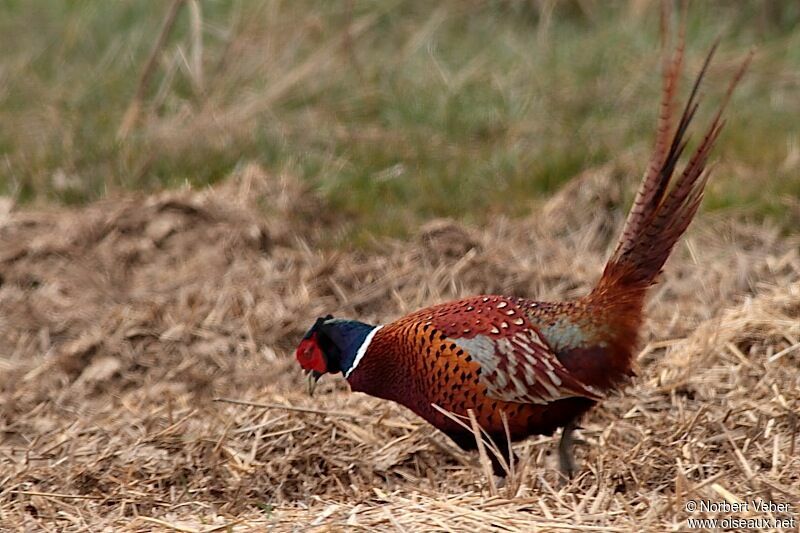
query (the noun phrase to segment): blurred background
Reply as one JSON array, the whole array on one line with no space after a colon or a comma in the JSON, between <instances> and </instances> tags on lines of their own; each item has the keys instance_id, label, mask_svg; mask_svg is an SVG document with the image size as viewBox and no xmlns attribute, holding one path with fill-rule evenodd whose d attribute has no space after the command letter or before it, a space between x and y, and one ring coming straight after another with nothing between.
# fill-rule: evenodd
<instances>
[{"instance_id":1,"label":"blurred background","mask_svg":"<svg viewBox=\"0 0 800 533\"><path fill-rule=\"evenodd\" d=\"M305 0L144 2L139 0L58 2L1 1L0 14L0 193L19 202L83 203L124 189L148 191L189 182L199 186L218 182L246 163L256 163L268 171L296 176L349 222L331 234L331 243L363 243L375 235L404 236L422 220L442 215L477 224L496 214L519 215L581 171L610 162L619 174L639 178L652 144L660 87L659 3L644 0L559 2L553 1L454 0L316 1ZM714 156L717 166L704 209L735 209L749 216L774 218L788 229L800 222L800 146L797 133L800 113L800 2L767 0L755 2L692 2L688 8L687 72L695 73L714 39L721 37L721 48L704 90L707 104L717 102L737 63L752 46L757 56L730 108L728 124ZM700 119L708 119L713 106L706 104Z\"/></svg>"},{"instance_id":2,"label":"blurred background","mask_svg":"<svg viewBox=\"0 0 800 533\"><path fill-rule=\"evenodd\" d=\"M310 399L292 353L315 317L331 314L381 324L430 304L475 294L511 294L549 301L583 296L596 281L647 163L654 140L661 87L661 8L671 4L676 29L679 1L358 0L0 0L0 531L244 531L383 531L587 529L625 531L685 530L681 498L800 501L800 423L800 1L688 1L686 58L680 102L716 38L721 44L706 80L691 145L697 143L742 59L754 47L756 57L727 110L728 123L711 157L715 167L701 215L677 247L649 301L636 382L583 420L578 460L585 474L566 487L557 473L554 443L546 437L519 444L519 457L530 458L528 489L491 498L469 455L462 454L403 407L348 391L343 377L327 376Z\"/></svg>"}]
</instances>

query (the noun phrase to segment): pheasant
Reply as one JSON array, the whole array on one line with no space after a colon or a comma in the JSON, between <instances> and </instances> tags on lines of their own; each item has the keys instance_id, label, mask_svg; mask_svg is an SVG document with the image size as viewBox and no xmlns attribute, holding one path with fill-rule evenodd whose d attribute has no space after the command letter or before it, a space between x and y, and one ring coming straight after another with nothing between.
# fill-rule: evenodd
<instances>
[{"instance_id":1,"label":"pheasant","mask_svg":"<svg viewBox=\"0 0 800 533\"><path fill-rule=\"evenodd\" d=\"M318 318L299 344L295 357L308 375L310 393L321 375L342 372L352 390L400 403L436 427L467 451L479 446L472 430L458 419L472 411L476 420L501 453L492 458L494 473L503 477L514 456L509 443L535 434L548 435L563 427L559 448L560 468L568 478L575 472L572 433L582 415L634 376L633 366L647 289L654 284L673 247L689 225L700 204L708 175L705 164L723 126L722 113L752 56L746 58L731 81L726 94L703 137L681 173L674 171L686 146L686 134L698 107L698 89L715 51L715 43L703 63L678 122L674 124L674 101L683 60L682 39L671 57L665 56L661 107L654 151L617 244L592 292L577 300L551 303L513 296L481 295L424 308L382 326L329 316Z\"/></svg>"}]
</instances>

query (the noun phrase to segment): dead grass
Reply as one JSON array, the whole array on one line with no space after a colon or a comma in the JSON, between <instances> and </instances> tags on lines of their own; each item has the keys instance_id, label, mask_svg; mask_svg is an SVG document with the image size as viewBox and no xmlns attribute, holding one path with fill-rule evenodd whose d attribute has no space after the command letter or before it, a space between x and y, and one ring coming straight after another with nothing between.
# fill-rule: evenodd
<instances>
[{"instance_id":1,"label":"dead grass","mask_svg":"<svg viewBox=\"0 0 800 533\"><path fill-rule=\"evenodd\" d=\"M685 527L684 501L693 498L800 502L800 443L797 434L800 393L800 262L797 238L783 238L775 227L717 216L700 219L666 270L663 283L653 291L639 377L624 395L613 397L584 421L578 456L581 476L559 488L551 438L533 438L516 447L528 466L520 487L511 483L492 498L475 456L459 452L446 438L400 407L347 391L342 378L322 380L316 398L308 398L289 352L312 319L325 311L383 322L419 306L470 293L499 292L557 299L581 294L595 280L621 221L620 197L627 186L609 167L587 172L526 220L497 219L483 229L440 220L419 229L413 241L377 241L370 251L320 251L319 238L342 220L289 175L277 177L249 165L215 189L111 198L80 209L15 209L0 205L0 524L4 530L216 531L221 530L403 531L660 530ZM215 402L213 398L231 398L265 405Z\"/></svg>"}]
</instances>

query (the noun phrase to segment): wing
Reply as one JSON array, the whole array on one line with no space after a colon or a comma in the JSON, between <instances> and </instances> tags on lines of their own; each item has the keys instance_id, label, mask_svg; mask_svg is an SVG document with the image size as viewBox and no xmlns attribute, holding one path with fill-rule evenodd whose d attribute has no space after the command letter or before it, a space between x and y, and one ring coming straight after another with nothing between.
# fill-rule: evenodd
<instances>
[{"instance_id":1,"label":"wing","mask_svg":"<svg viewBox=\"0 0 800 533\"><path fill-rule=\"evenodd\" d=\"M540 332L530 323L524 310L518 306L515 300L498 296L482 296L430 308L422 318L441 332L480 365L480 382L486 386L486 396L497 400L521 403L546 404L568 397L585 397L598 400L603 398L601 391L576 379L557 357Z\"/></svg>"}]
</instances>

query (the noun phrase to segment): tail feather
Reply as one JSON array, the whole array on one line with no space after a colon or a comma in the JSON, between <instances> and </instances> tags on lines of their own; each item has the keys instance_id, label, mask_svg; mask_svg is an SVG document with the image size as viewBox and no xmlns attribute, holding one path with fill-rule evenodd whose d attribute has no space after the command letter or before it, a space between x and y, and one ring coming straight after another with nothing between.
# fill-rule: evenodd
<instances>
[{"instance_id":1,"label":"tail feather","mask_svg":"<svg viewBox=\"0 0 800 533\"><path fill-rule=\"evenodd\" d=\"M672 60L664 60L664 78L656 141L652 157L618 243L606 266L595 293L628 291L640 293L654 283L675 244L688 227L699 207L709 174L706 167L709 155L724 125L722 114L734 89L742 77L752 58L752 53L744 60L731 82L723 100L704 136L681 173L674 177L678 162L687 145L687 132L698 108L698 93L700 85L717 48L716 42L712 47L696 79L677 125L673 130L674 101L683 59L684 41L682 32Z\"/></svg>"}]
</instances>

